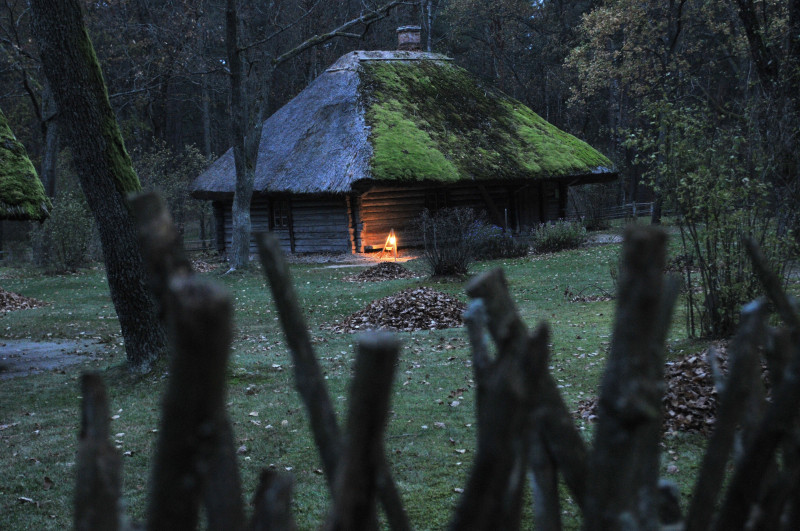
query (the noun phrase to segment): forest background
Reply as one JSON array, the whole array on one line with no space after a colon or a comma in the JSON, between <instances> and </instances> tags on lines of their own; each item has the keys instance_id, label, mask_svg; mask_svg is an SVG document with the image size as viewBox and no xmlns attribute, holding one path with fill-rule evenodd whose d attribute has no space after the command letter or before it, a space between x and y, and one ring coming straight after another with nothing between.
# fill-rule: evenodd
<instances>
[{"instance_id":1,"label":"forest background","mask_svg":"<svg viewBox=\"0 0 800 531\"><path fill-rule=\"evenodd\" d=\"M447 54L487 83L524 102L553 124L589 142L613 159L622 176L616 184L573 194L574 207L653 200L653 222L659 222L664 204L687 220L688 252L712 269L704 283L730 285L736 296L717 294L737 304L742 300L742 277L730 277L742 263L724 254L735 233L755 234L762 245L767 235L790 240L797 227L800 58L800 0L608 0L604 1L516 0L424 0L420 2L280 0L265 3L245 1L235 4L238 21L238 51L243 63L245 103L263 119L287 102L341 55L356 49L395 49L397 26L421 24L424 49ZM167 197L176 222L200 221L191 237L209 238L210 205L188 199L188 185L207 162L230 148L236 135L226 34L226 10L232 2L164 0L85 2L85 18L123 136L144 188L157 188ZM31 30L30 4L22 0L0 0L0 104L18 138L25 144L55 205L54 220L61 218L62 237L77 238L76 227L90 224L59 127L58 116ZM87 238L56 247L58 223L32 230L33 259L73 267L84 258ZM295 55L296 46L360 17L377 13L370 24L354 24ZM720 337L732 332L734 322L717 319L713 307L699 328ZM30 229L4 222L7 242ZM730 264L730 271L712 271L716 262ZM13 243L3 248L14 255Z\"/></svg>"}]
</instances>

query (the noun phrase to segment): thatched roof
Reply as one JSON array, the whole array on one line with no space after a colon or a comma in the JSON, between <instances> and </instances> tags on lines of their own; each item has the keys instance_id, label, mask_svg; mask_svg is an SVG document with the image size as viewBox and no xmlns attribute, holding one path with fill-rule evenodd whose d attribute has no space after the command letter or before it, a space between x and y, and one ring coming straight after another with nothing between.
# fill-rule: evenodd
<instances>
[{"instance_id":1,"label":"thatched roof","mask_svg":"<svg viewBox=\"0 0 800 531\"><path fill-rule=\"evenodd\" d=\"M42 221L48 216L51 205L50 201L47 197L33 165L28 157L24 147L16 138L10 128L4 115L0 109L0 219L27 220L35 220Z\"/></svg>"},{"instance_id":2,"label":"thatched roof","mask_svg":"<svg viewBox=\"0 0 800 531\"><path fill-rule=\"evenodd\" d=\"M585 143L551 125L523 104L485 86L443 55L420 52L360 52L345 54L297 96L264 122L256 169L254 190L262 192L321 193L346 193L356 185L377 182L453 182L465 180L499 180L591 177L595 181L615 175L611 161ZM230 149L197 178L193 186L194 197L213 198L233 193L235 177L233 154Z\"/></svg>"}]
</instances>

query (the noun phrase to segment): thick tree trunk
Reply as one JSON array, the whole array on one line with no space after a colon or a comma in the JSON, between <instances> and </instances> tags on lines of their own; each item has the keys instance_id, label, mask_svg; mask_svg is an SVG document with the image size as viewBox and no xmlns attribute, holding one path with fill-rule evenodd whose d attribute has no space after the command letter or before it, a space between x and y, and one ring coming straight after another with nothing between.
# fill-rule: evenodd
<instances>
[{"instance_id":1,"label":"thick tree trunk","mask_svg":"<svg viewBox=\"0 0 800 531\"><path fill-rule=\"evenodd\" d=\"M124 146L119 127L109 101L101 70L83 22L80 3L76 0L32 0L32 26L39 45L43 66L60 113L59 120L71 149L82 188L99 229L110 292L119 320L130 365L137 370L146 370L166 349L166 337L146 282L145 271L133 223L125 198L127 194L140 189L140 184Z\"/></svg>"}]
</instances>

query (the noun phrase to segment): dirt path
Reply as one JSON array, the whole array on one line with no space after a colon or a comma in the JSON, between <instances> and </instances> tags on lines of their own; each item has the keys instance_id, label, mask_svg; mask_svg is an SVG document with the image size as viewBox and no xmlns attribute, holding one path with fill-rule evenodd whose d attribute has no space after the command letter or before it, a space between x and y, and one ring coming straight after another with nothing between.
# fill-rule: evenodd
<instances>
[{"instance_id":1,"label":"dirt path","mask_svg":"<svg viewBox=\"0 0 800 531\"><path fill-rule=\"evenodd\" d=\"M107 346L96 341L82 340L64 340L44 342L40 342L25 340L0 340L0 379L6 379L55 370L97 359L100 352Z\"/></svg>"}]
</instances>

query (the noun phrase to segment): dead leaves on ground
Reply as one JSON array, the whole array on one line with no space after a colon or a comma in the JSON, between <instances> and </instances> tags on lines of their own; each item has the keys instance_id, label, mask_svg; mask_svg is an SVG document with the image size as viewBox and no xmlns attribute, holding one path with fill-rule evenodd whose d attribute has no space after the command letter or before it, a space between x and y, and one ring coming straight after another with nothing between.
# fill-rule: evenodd
<instances>
[{"instance_id":1,"label":"dead leaves on ground","mask_svg":"<svg viewBox=\"0 0 800 531\"><path fill-rule=\"evenodd\" d=\"M351 282L375 282L398 279L409 278L417 278L413 272L401 265L393 262L383 262L368 268L355 275L348 276L344 279Z\"/></svg>"},{"instance_id":2,"label":"dead leaves on ground","mask_svg":"<svg viewBox=\"0 0 800 531\"><path fill-rule=\"evenodd\" d=\"M221 263L214 263L201 258L195 258L191 260L191 264L194 271L198 273L207 273L215 271L221 267Z\"/></svg>"},{"instance_id":3,"label":"dead leaves on ground","mask_svg":"<svg viewBox=\"0 0 800 531\"><path fill-rule=\"evenodd\" d=\"M397 294L370 302L366 308L347 317L340 323L332 325L330 329L336 332L356 332L374 329L405 331L442 329L462 326L462 314L466 308L466 304L451 296L426 287L405 289Z\"/></svg>"},{"instance_id":4,"label":"dead leaves on ground","mask_svg":"<svg viewBox=\"0 0 800 531\"><path fill-rule=\"evenodd\" d=\"M30 298L11 292L7 291L0 287L0 312L7 312L40 307L48 305L47 303Z\"/></svg>"},{"instance_id":5,"label":"dead leaves on ground","mask_svg":"<svg viewBox=\"0 0 800 531\"><path fill-rule=\"evenodd\" d=\"M712 371L704 353L700 355L693 354L666 364L665 377L667 385L666 392L662 400L664 411L664 428L666 432L682 431L709 434L713 428L716 417L717 395ZM596 421L598 398L579 401L577 416L588 421ZM718 349L719 355L719 366L722 373L727 373L727 354L721 345Z\"/></svg>"}]
</instances>

